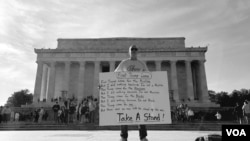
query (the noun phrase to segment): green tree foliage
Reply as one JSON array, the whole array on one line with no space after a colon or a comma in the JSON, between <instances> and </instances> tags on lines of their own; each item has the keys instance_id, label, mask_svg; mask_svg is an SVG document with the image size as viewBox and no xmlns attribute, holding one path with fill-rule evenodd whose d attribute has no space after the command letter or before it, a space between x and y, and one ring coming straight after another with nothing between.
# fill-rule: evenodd
<instances>
[{"instance_id":1,"label":"green tree foliage","mask_svg":"<svg viewBox=\"0 0 250 141\"><path fill-rule=\"evenodd\" d=\"M14 92L14 94L12 94L12 96L8 98L6 105L10 106L11 107L21 107L21 105L30 104L32 103L33 96L32 93L30 93L28 89L24 89L26 90L21 90L17 92Z\"/></svg>"},{"instance_id":2,"label":"green tree foliage","mask_svg":"<svg viewBox=\"0 0 250 141\"><path fill-rule=\"evenodd\" d=\"M217 99L216 95L217 96L215 91L211 90L208 90L209 97L210 101L216 103L217 101L216 97ZM217 104L218 104L218 103L217 102Z\"/></svg>"},{"instance_id":3,"label":"green tree foliage","mask_svg":"<svg viewBox=\"0 0 250 141\"><path fill-rule=\"evenodd\" d=\"M230 94L226 92L220 92L216 93L215 91L209 90L208 92L210 97L210 101L213 102L217 103L215 104L220 104L221 107L232 107L236 105L236 101L237 102L240 104L241 104L246 100L250 101L250 88L249 90L245 89L240 89L242 90L235 90L230 93Z\"/></svg>"}]
</instances>

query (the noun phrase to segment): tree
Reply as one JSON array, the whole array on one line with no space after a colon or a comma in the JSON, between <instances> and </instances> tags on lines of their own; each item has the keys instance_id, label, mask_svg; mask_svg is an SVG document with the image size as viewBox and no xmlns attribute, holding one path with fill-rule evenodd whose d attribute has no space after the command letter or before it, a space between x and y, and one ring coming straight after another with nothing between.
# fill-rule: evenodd
<instances>
[{"instance_id":1,"label":"tree","mask_svg":"<svg viewBox=\"0 0 250 141\"><path fill-rule=\"evenodd\" d=\"M230 98L228 93L226 92L222 92L224 91L217 93L217 98L218 96L217 100L218 98L218 105L219 103L221 107L227 107L230 102Z\"/></svg>"},{"instance_id":2,"label":"tree","mask_svg":"<svg viewBox=\"0 0 250 141\"><path fill-rule=\"evenodd\" d=\"M219 97L216 96L216 92L212 90L208 90L209 97L210 101L215 103L218 104L217 101L219 100L217 98Z\"/></svg>"},{"instance_id":3,"label":"tree","mask_svg":"<svg viewBox=\"0 0 250 141\"><path fill-rule=\"evenodd\" d=\"M209 95L209 98L211 102L215 102L216 104L220 104L221 107L232 107L236 105L236 102L240 104L241 105L242 105L244 100L246 100L250 101L250 90L248 89L242 89L240 90L233 90L230 94L226 92L220 92L216 93L215 91L211 90L208 91Z\"/></svg>"},{"instance_id":4,"label":"tree","mask_svg":"<svg viewBox=\"0 0 250 141\"><path fill-rule=\"evenodd\" d=\"M14 94L12 94L12 96L8 98L6 105L10 106L11 107L21 107L21 105L30 104L32 103L33 96L32 93L30 93L28 89L23 89L25 90L21 90L17 92L14 92Z\"/></svg>"}]
</instances>

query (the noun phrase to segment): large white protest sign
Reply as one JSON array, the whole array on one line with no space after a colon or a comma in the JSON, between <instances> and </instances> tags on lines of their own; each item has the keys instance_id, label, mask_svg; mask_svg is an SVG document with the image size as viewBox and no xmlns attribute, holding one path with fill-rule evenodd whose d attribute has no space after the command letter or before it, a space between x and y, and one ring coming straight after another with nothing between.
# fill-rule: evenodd
<instances>
[{"instance_id":1,"label":"large white protest sign","mask_svg":"<svg viewBox=\"0 0 250 141\"><path fill-rule=\"evenodd\" d=\"M171 115L170 108L169 95L167 73L166 71L161 71L157 72L118 72L100 73L99 79L100 89L100 101L99 108L100 118L99 118L101 126L108 125L122 125L145 124L166 124L171 123Z\"/></svg>"}]
</instances>

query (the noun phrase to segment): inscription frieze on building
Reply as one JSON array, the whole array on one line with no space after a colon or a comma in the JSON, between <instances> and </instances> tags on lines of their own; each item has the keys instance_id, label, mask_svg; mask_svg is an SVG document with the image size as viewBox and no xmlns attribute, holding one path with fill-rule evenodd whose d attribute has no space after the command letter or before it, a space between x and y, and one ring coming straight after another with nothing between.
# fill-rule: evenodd
<instances>
[{"instance_id":1,"label":"inscription frieze on building","mask_svg":"<svg viewBox=\"0 0 250 141\"><path fill-rule=\"evenodd\" d=\"M155 54L158 56L175 56L175 52L160 52Z\"/></svg>"},{"instance_id":2,"label":"inscription frieze on building","mask_svg":"<svg viewBox=\"0 0 250 141\"><path fill-rule=\"evenodd\" d=\"M191 52L190 55L193 56L199 56L199 53L197 52Z\"/></svg>"},{"instance_id":3,"label":"inscription frieze on building","mask_svg":"<svg viewBox=\"0 0 250 141\"><path fill-rule=\"evenodd\" d=\"M81 53L40 53L38 54L38 58L93 58L97 57L102 58L113 58L111 57L118 58L125 58L129 56L125 53L83 53L79 52ZM151 53L143 53L139 54L139 57L153 57L157 56L162 57L190 57L188 56L195 57L199 57L204 56L204 53L202 52L155 52Z\"/></svg>"},{"instance_id":4,"label":"inscription frieze on building","mask_svg":"<svg viewBox=\"0 0 250 141\"><path fill-rule=\"evenodd\" d=\"M181 57L182 57L186 56L186 52L176 52L176 56Z\"/></svg>"},{"instance_id":5,"label":"inscription frieze on building","mask_svg":"<svg viewBox=\"0 0 250 141\"><path fill-rule=\"evenodd\" d=\"M151 49L170 48L185 48L185 40L184 36L179 38L112 38L92 39L58 39L58 44L57 48L60 49L81 49L88 50L105 49L103 50L116 49L121 50L125 49L132 44L134 44L143 49Z\"/></svg>"}]
</instances>

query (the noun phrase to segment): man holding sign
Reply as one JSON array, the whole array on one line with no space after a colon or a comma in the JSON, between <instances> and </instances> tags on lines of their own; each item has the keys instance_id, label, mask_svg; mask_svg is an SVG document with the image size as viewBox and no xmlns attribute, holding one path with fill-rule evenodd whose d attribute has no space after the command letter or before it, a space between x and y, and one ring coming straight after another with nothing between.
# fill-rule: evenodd
<instances>
[{"instance_id":1,"label":"man holding sign","mask_svg":"<svg viewBox=\"0 0 250 141\"><path fill-rule=\"evenodd\" d=\"M129 47L129 52L130 58L123 60L116 69L115 72L137 72L148 71L148 69L145 63L137 59L138 49L135 45L133 45ZM140 140L143 141L147 141L147 137L146 139L147 134L147 130L145 125L139 125L138 128L139 128L139 132ZM127 141L128 135L128 126L126 125L121 125L121 141Z\"/></svg>"}]
</instances>

